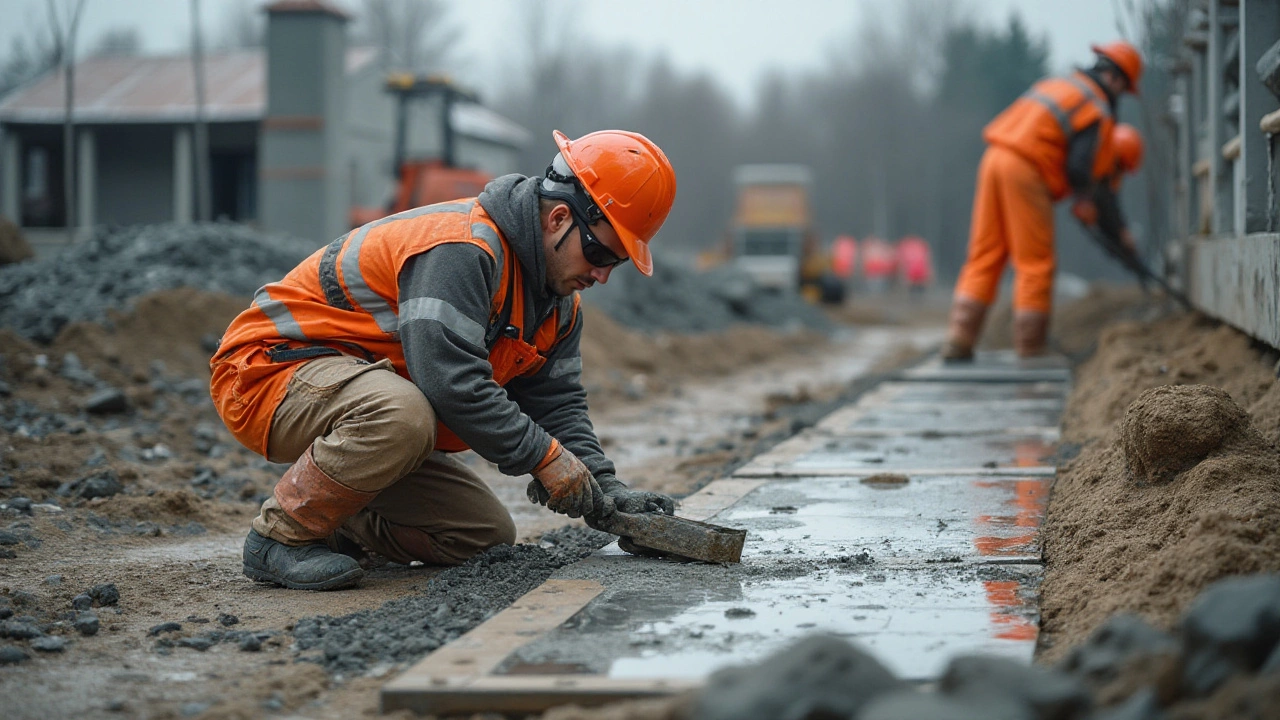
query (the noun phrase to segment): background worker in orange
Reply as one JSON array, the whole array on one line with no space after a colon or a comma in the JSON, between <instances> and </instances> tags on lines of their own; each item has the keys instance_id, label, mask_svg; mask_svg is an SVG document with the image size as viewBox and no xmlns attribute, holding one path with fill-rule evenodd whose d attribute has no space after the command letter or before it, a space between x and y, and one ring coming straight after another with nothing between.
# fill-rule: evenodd
<instances>
[{"instance_id":1,"label":"background worker in orange","mask_svg":"<svg viewBox=\"0 0 1280 720\"><path fill-rule=\"evenodd\" d=\"M1015 350L1022 358L1045 353L1055 268L1053 202L1074 193L1073 212L1087 224L1095 224L1099 216L1118 213L1118 205L1109 180L1114 168L1112 140L1116 103L1121 92L1137 92L1143 59L1133 45L1120 41L1092 48L1097 58L1093 67L1064 77L1041 80L985 127L983 136L988 145L979 166L967 260L957 281L943 356L947 360L970 360L988 308L993 303L1006 262L1011 259L1015 273L1013 297ZM1133 252L1133 240L1125 230L1121 241Z\"/></svg>"},{"instance_id":2,"label":"background worker in orange","mask_svg":"<svg viewBox=\"0 0 1280 720\"><path fill-rule=\"evenodd\" d=\"M253 579L301 589L333 589L356 584L369 552L400 563L457 564L490 547L515 542L515 524L499 500L476 474L446 453L471 448L509 475L532 474L529 499L572 517L600 518L615 512L674 511L671 497L630 490L617 479L588 419L579 343L582 328L578 292L606 280L617 266L629 261L645 276L653 273L649 244L670 212L676 190L675 172L660 148L639 134L610 129L571 140L556 131L557 153L543 178L508 175L492 181L480 196L408 210L360 227L313 254L282 280L259 289L252 306L231 323L212 362L211 393L219 414L240 442L273 461L292 463L255 519L243 547L244 573Z\"/></svg>"}]
</instances>

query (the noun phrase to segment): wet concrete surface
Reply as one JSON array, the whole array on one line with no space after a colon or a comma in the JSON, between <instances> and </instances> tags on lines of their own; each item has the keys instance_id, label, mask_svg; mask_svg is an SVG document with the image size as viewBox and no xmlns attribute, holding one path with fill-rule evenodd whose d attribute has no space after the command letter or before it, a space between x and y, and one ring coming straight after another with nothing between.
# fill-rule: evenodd
<instances>
[{"instance_id":1,"label":"wet concrete surface","mask_svg":"<svg viewBox=\"0 0 1280 720\"><path fill-rule=\"evenodd\" d=\"M607 589L569 621L513 653L497 671L506 674L594 674L617 678L700 678L726 665L755 661L803 635L832 632L868 648L901 678L934 679L952 655L983 651L1030 663L1037 633L1037 589L1041 574L1037 536L1051 475L1041 466L1052 449L1057 432L1008 432L1030 417L1052 429L1067 387L1006 362L979 363L968 370L981 381L939 373L945 379L891 384L866 395L853 410L836 413L770 455L787 476L766 482L711 518L714 523L749 530L741 565L719 566L633 558L610 546L589 559L556 572L555 578L596 580ZM987 423L966 435L933 430L929 418L958 429L956 416L980 406ZM1002 476L947 472L947 468L1035 468L1024 476L1012 470ZM868 470L925 469L920 475L868 477ZM832 471L806 477L806 468L824 468ZM885 432L865 434L876 424Z\"/></svg>"}]
</instances>

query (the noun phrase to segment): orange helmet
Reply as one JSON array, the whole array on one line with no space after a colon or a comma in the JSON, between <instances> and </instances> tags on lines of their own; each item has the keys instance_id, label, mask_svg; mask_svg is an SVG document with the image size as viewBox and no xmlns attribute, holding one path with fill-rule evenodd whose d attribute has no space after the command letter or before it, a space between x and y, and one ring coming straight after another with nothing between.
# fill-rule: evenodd
<instances>
[{"instance_id":1,"label":"orange helmet","mask_svg":"<svg viewBox=\"0 0 1280 720\"><path fill-rule=\"evenodd\" d=\"M1128 173L1135 173L1141 165L1144 152L1144 141L1139 131L1132 125L1125 123L1118 123L1114 128L1112 138L1117 163L1122 171Z\"/></svg>"},{"instance_id":2,"label":"orange helmet","mask_svg":"<svg viewBox=\"0 0 1280 720\"><path fill-rule=\"evenodd\" d=\"M592 207L579 208L589 221L608 220L619 236L629 257L643 275L651 276L653 269L649 244L668 216L676 195L676 177L671 164L661 149L646 137L637 133L618 130L597 131L572 141L558 130L553 133L561 157L579 187L589 196ZM544 191L544 195L564 197L562 193Z\"/></svg>"},{"instance_id":3,"label":"orange helmet","mask_svg":"<svg viewBox=\"0 0 1280 720\"><path fill-rule=\"evenodd\" d=\"M1097 56L1105 58L1115 64L1128 80L1130 93L1138 94L1139 80L1143 70L1143 61L1140 53L1133 45L1125 41L1114 41L1105 45L1092 45L1091 49Z\"/></svg>"}]
</instances>

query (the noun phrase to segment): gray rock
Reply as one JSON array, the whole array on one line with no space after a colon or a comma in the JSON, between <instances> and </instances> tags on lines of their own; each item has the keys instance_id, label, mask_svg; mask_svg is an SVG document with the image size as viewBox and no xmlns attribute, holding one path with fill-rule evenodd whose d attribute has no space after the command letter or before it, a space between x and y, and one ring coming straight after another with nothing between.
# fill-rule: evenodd
<instances>
[{"instance_id":1,"label":"gray rock","mask_svg":"<svg viewBox=\"0 0 1280 720\"><path fill-rule=\"evenodd\" d=\"M58 574L48 576L43 580L44 584L54 586L60 586L63 581L63 576Z\"/></svg>"},{"instance_id":2,"label":"gray rock","mask_svg":"<svg viewBox=\"0 0 1280 720\"><path fill-rule=\"evenodd\" d=\"M9 531L4 530L0 530L0 546L10 546L18 544L21 540L17 535Z\"/></svg>"},{"instance_id":3,"label":"gray rock","mask_svg":"<svg viewBox=\"0 0 1280 720\"><path fill-rule=\"evenodd\" d=\"M158 624L150 628L147 633L148 636L153 637L157 636L163 633L181 631L182 627L180 623L171 621Z\"/></svg>"},{"instance_id":4,"label":"gray rock","mask_svg":"<svg viewBox=\"0 0 1280 720\"><path fill-rule=\"evenodd\" d=\"M1144 688L1136 692L1121 704L1096 713L1092 716L1091 720L1163 720L1167 717L1161 710L1155 692L1150 688Z\"/></svg>"},{"instance_id":5,"label":"gray rock","mask_svg":"<svg viewBox=\"0 0 1280 720\"><path fill-rule=\"evenodd\" d=\"M838 638L827 636L815 636L800 641L753 666L728 668L714 673L695 698L691 716L706 720L763 720L776 718L835 717L851 717L874 696L897 688L902 684L872 656Z\"/></svg>"},{"instance_id":6,"label":"gray rock","mask_svg":"<svg viewBox=\"0 0 1280 720\"><path fill-rule=\"evenodd\" d=\"M0 489L10 489L16 486L16 482L12 476L13 475L4 474L6 475L0 475Z\"/></svg>"},{"instance_id":7,"label":"gray rock","mask_svg":"<svg viewBox=\"0 0 1280 720\"><path fill-rule=\"evenodd\" d=\"M100 622L98 616L91 611L85 611L77 614L74 624L75 629L84 636L91 636L97 634L100 628Z\"/></svg>"},{"instance_id":8,"label":"gray rock","mask_svg":"<svg viewBox=\"0 0 1280 720\"><path fill-rule=\"evenodd\" d=\"M240 621L238 617L232 614L220 613L217 619L219 623L225 627L229 627L238 624Z\"/></svg>"},{"instance_id":9,"label":"gray rock","mask_svg":"<svg viewBox=\"0 0 1280 720\"><path fill-rule=\"evenodd\" d=\"M1072 676L992 656L960 656L952 659L939 682L939 688L943 693L975 699L980 699L992 693L1016 698L1031 708L1037 720L1068 720L1085 717L1093 705L1091 696L1081 682Z\"/></svg>"},{"instance_id":10,"label":"gray rock","mask_svg":"<svg viewBox=\"0 0 1280 720\"><path fill-rule=\"evenodd\" d=\"M124 487L114 470L104 469L78 480L72 484L71 492L75 495L85 499L102 498L111 497L123 491Z\"/></svg>"},{"instance_id":11,"label":"gray rock","mask_svg":"<svg viewBox=\"0 0 1280 720\"><path fill-rule=\"evenodd\" d=\"M33 501L25 497L16 497L8 500L5 503L9 508L26 515L33 515Z\"/></svg>"},{"instance_id":12,"label":"gray rock","mask_svg":"<svg viewBox=\"0 0 1280 720\"><path fill-rule=\"evenodd\" d=\"M17 553L14 550L6 548L0 548L0 559L14 559L17 557Z\"/></svg>"},{"instance_id":13,"label":"gray rock","mask_svg":"<svg viewBox=\"0 0 1280 720\"><path fill-rule=\"evenodd\" d=\"M33 639L45 635L38 625L31 619L14 618L0 623L0 637L5 637L13 639Z\"/></svg>"},{"instance_id":14,"label":"gray rock","mask_svg":"<svg viewBox=\"0 0 1280 720\"><path fill-rule=\"evenodd\" d=\"M7 605L3 605L5 606L0 606L0 620L5 620L13 616L14 612L12 608Z\"/></svg>"},{"instance_id":15,"label":"gray rock","mask_svg":"<svg viewBox=\"0 0 1280 720\"><path fill-rule=\"evenodd\" d=\"M129 408L128 398L123 391L117 388L105 388L90 395L84 402L84 410L93 414L110 414L126 412Z\"/></svg>"},{"instance_id":16,"label":"gray rock","mask_svg":"<svg viewBox=\"0 0 1280 720\"><path fill-rule=\"evenodd\" d=\"M81 385L88 386L92 386L97 383L97 379L92 372L85 368L78 357L75 353L68 352L64 354L59 374L63 377Z\"/></svg>"},{"instance_id":17,"label":"gray rock","mask_svg":"<svg viewBox=\"0 0 1280 720\"><path fill-rule=\"evenodd\" d=\"M1013 698L991 694L982 698L962 698L923 693L915 690L901 690L881 695L870 702L856 717L860 720L1035 720L1035 716L1031 709Z\"/></svg>"},{"instance_id":18,"label":"gray rock","mask_svg":"<svg viewBox=\"0 0 1280 720\"><path fill-rule=\"evenodd\" d=\"M246 652L257 652L261 650L262 645L260 639L253 635L246 635L241 640L239 644L239 650Z\"/></svg>"},{"instance_id":19,"label":"gray rock","mask_svg":"<svg viewBox=\"0 0 1280 720\"><path fill-rule=\"evenodd\" d=\"M18 647L10 645L0 646L0 665L8 665L21 663L29 660L29 656Z\"/></svg>"},{"instance_id":20,"label":"gray rock","mask_svg":"<svg viewBox=\"0 0 1280 720\"><path fill-rule=\"evenodd\" d=\"M120 599L120 595L118 590L114 583L98 584L88 590L87 594L97 602L99 606L109 606L116 605Z\"/></svg>"},{"instance_id":21,"label":"gray rock","mask_svg":"<svg viewBox=\"0 0 1280 720\"><path fill-rule=\"evenodd\" d=\"M93 598L84 592L72 598L72 607L78 611L85 611L90 609L93 604Z\"/></svg>"},{"instance_id":22,"label":"gray rock","mask_svg":"<svg viewBox=\"0 0 1280 720\"><path fill-rule=\"evenodd\" d=\"M199 702L194 701L181 704L179 711L182 717L194 717L202 714L213 706L207 702Z\"/></svg>"},{"instance_id":23,"label":"gray rock","mask_svg":"<svg viewBox=\"0 0 1280 720\"><path fill-rule=\"evenodd\" d=\"M11 602L17 607L30 608L38 605L38 597L31 592L19 590L11 593L10 598Z\"/></svg>"},{"instance_id":24,"label":"gray rock","mask_svg":"<svg viewBox=\"0 0 1280 720\"><path fill-rule=\"evenodd\" d=\"M1177 642L1170 636L1153 627L1136 614L1122 613L1113 616L1096 629L1083 644L1072 649L1059 664L1056 669L1088 682L1104 682L1114 678L1123 666L1134 657L1177 652Z\"/></svg>"},{"instance_id":25,"label":"gray rock","mask_svg":"<svg viewBox=\"0 0 1280 720\"><path fill-rule=\"evenodd\" d=\"M214 641L207 637L190 637L186 638L181 638L176 641L177 646L185 647L202 652L206 651L214 645Z\"/></svg>"},{"instance_id":26,"label":"gray rock","mask_svg":"<svg viewBox=\"0 0 1280 720\"><path fill-rule=\"evenodd\" d=\"M56 653L65 651L66 643L64 638L57 636L42 636L32 640L29 646L33 649L42 652Z\"/></svg>"},{"instance_id":27,"label":"gray rock","mask_svg":"<svg viewBox=\"0 0 1280 720\"><path fill-rule=\"evenodd\" d=\"M1280 575L1256 575L1245 577L1233 577L1216 582L1200 594L1183 617L1181 629L1184 652L1184 682L1193 695L1200 696L1210 693L1229 677L1239 672L1253 672L1259 669L1280 641Z\"/></svg>"}]
</instances>

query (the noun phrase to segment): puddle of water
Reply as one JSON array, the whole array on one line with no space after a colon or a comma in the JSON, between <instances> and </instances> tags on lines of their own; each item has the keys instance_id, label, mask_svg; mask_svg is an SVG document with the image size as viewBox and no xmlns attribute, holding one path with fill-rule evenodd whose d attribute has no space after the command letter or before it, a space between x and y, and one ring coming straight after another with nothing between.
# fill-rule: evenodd
<instances>
[{"instance_id":1,"label":"puddle of water","mask_svg":"<svg viewBox=\"0 0 1280 720\"><path fill-rule=\"evenodd\" d=\"M832 438L797 458L792 465L795 470L864 469L956 468L1001 467L1009 468L1042 466L1043 458L1051 454L1054 443L1038 435L1011 436L937 437L926 438L901 436L889 437Z\"/></svg>"},{"instance_id":2,"label":"puddle of water","mask_svg":"<svg viewBox=\"0 0 1280 720\"><path fill-rule=\"evenodd\" d=\"M878 390L898 403L940 403L1030 401L1052 401L1060 403L1064 401L1068 389L1060 382L994 383L918 382L887 382L880 385Z\"/></svg>"},{"instance_id":3,"label":"puddle of water","mask_svg":"<svg viewBox=\"0 0 1280 720\"><path fill-rule=\"evenodd\" d=\"M905 433L938 432L963 432L1003 431L1013 428L1056 428L1062 409L1057 406L1006 407L995 413L980 405L937 404L939 405L904 408L890 406L864 414L851 422L839 422L837 418L832 418L830 423L824 423L823 429L835 433L850 430L895 429Z\"/></svg>"}]
</instances>

